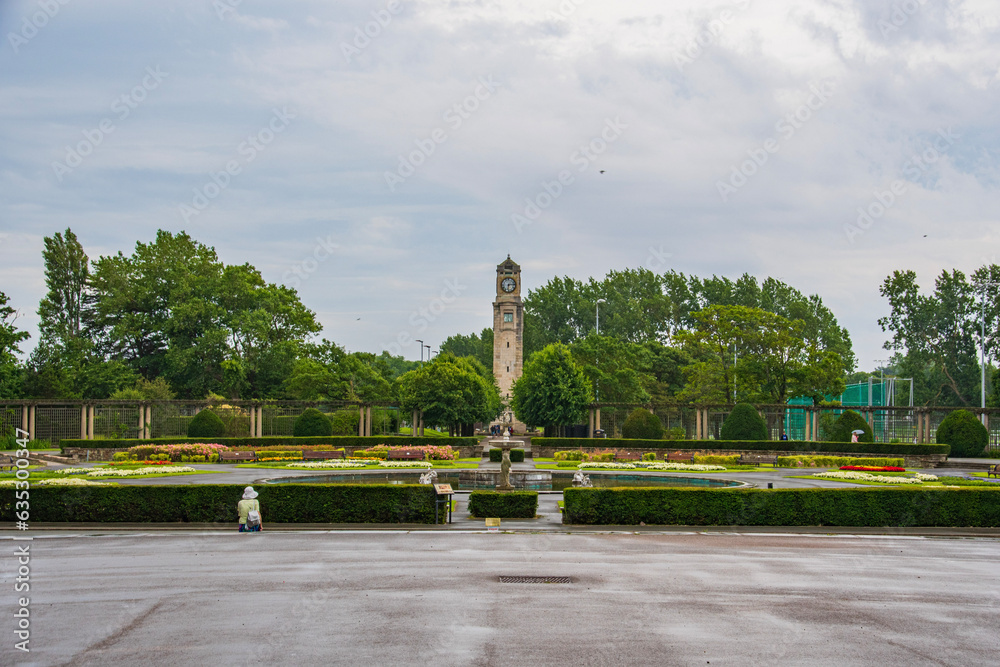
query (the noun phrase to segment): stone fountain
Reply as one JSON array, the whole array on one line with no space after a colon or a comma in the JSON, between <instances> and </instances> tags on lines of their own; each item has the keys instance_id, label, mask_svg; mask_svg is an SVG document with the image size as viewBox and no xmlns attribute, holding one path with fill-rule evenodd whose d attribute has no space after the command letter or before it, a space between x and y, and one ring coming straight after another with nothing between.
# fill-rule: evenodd
<instances>
[{"instance_id":1,"label":"stone fountain","mask_svg":"<svg viewBox=\"0 0 1000 667\"><path fill-rule=\"evenodd\" d=\"M516 444L523 445L523 441L511 441L508 434L504 434L502 441L490 440L491 445L499 442L499 446L502 451L502 458L500 468L501 472L500 477L500 483L496 485L496 490L501 491L511 491L515 489L510 483L510 471L511 467L510 452L511 448Z\"/></svg>"}]
</instances>

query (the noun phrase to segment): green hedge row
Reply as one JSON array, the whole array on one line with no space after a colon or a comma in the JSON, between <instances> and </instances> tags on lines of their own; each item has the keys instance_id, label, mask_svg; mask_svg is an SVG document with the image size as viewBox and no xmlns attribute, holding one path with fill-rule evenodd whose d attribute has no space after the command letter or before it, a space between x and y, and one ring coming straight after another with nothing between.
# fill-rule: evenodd
<instances>
[{"instance_id":1,"label":"green hedge row","mask_svg":"<svg viewBox=\"0 0 1000 667\"><path fill-rule=\"evenodd\" d=\"M479 438L457 438L394 436L322 436L314 437L269 436L260 438L241 437L237 438L199 438L175 437L148 439L86 440L78 439L63 439L59 445L63 448L87 448L91 449L108 448L126 448L141 444L158 444L213 443L225 445L231 448L257 448L267 446L278 446L291 448L304 445L331 445L336 448L351 447L368 448L379 444L409 446L422 446L426 445L459 447L464 446L474 446L479 444Z\"/></svg>"},{"instance_id":2,"label":"green hedge row","mask_svg":"<svg viewBox=\"0 0 1000 667\"><path fill-rule=\"evenodd\" d=\"M567 488L564 492L564 523L596 525L636 525L640 523L668 525L816 526L902 527L907 526L1000 527L1000 489L927 489L895 488L738 490L662 488L602 489Z\"/></svg>"},{"instance_id":3,"label":"green hedge row","mask_svg":"<svg viewBox=\"0 0 1000 667\"><path fill-rule=\"evenodd\" d=\"M727 450L782 451L810 453L830 453L880 455L948 455L951 446L938 444L860 443L817 441L734 441L712 440L649 440L614 438L602 439L580 438L553 438L537 437L531 439L534 445L564 449L587 447L622 449L634 448L639 449L698 450Z\"/></svg>"},{"instance_id":4,"label":"green hedge row","mask_svg":"<svg viewBox=\"0 0 1000 667\"><path fill-rule=\"evenodd\" d=\"M534 491L517 491L509 492L487 491L474 491L470 493L468 506L471 515L478 518L534 518L537 512L538 500L538 493Z\"/></svg>"},{"instance_id":5,"label":"green hedge row","mask_svg":"<svg viewBox=\"0 0 1000 667\"><path fill-rule=\"evenodd\" d=\"M30 490L31 520L39 522L120 522L137 523L156 522L233 523L234 529L238 521L237 504L242 496L244 485L196 485L138 486L125 485L101 487L37 487ZM358 484L354 485L286 484L257 487L264 525L270 523L434 523L436 494L431 485ZM0 493L0 521L15 521L14 489L2 489Z\"/></svg>"},{"instance_id":6,"label":"green hedge row","mask_svg":"<svg viewBox=\"0 0 1000 667\"><path fill-rule=\"evenodd\" d=\"M516 449L512 448L510 451L510 459L512 463L523 462L525 457L525 449ZM489 449L489 458L490 462L498 463L502 461L502 449Z\"/></svg>"}]
</instances>

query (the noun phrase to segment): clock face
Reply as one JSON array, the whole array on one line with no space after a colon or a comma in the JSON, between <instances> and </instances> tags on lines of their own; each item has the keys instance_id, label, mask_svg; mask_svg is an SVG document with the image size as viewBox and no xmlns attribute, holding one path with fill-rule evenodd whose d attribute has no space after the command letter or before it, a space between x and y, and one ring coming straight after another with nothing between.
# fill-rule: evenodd
<instances>
[{"instance_id":1,"label":"clock face","mask_svg":"<svg viewBox=\"0 0 1000 667\"><path fill-rule=\"evenodd\" d=\"M501 288L506 292L511 292L515 290L516 284L513 278L508 277L502 280L501 284Z\"/></svg>"}]
</instances>

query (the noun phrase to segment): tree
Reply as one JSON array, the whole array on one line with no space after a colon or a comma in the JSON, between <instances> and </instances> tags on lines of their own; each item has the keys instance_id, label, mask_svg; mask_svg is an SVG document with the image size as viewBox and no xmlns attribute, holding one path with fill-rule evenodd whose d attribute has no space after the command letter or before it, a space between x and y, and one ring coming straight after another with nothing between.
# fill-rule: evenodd
<instances>
[{"instance_id":1,"label":"tree","mask_svg":"<svg viewBox=\"0 0 1000 667\"><path fill-rule=\"evenodd\" d=\"M736 405L724 421L720 431L720 439L726 441L761 441L769 439L768 429L764 420L752 405L745 403L741 403Z\"/></svg>"},{"instance_id":2,"label":"tree","mask_svg":"<svg viewBox=\"0 0 1000 667\"><path fill-rule=\"evenodd\" d=\"M473 357L485 368L492 372L493 367L494 339L492 328L484 328L479 335L474 333L469 335L456 334L447 338L440 346L440 353L450 353L458 357Z\"/></svg>"},{"instance_id":3,"label":"tree","mask_svg":"<svg viewBox=\"0 0 1000 667\"><path fill-rule=\"evenodd\" d=\"M852 442L852 433L857 430L863 431L858 437L858 441L870 443L874 441L872 429L865 419L858 413L852 410L846 410L841 415L833 424L828 435L831 442Z\"/></svg>"},{"instance_id":4,"label":"tree","mask_svg":"<svg viewBox=\"0 0 1000 667\"><path fill-rule=\"evenodd\" d=\"M903 355L898 366L899 373L914 378L915 403L927 405L971 405L977 403L980 377L976 346L980 328L980 314L975 305L974 290L962 272L944 270L936 280L934 293L921 295L914 271L896 271L885 279L879 292L890 301L891 314L877 320L883 331L891 332L892 338L883 345L887 349Z\"/></svg>"},{"instance_id":5,"label":"tree","mask_svg":"<svg viewBox=\"0 0 1000 667\"><path fill-rule=\"evenodd\" d=\"M663 435L663 427L658 417L645 408L635 408L626 419L622 427L622 437L629 439L660 439Z\"/></svg>"},{"instance_id":6,"label":"tree","mask_svg":"<svg viewBox=\"0 0 1000 667\"><path fill-rule=\"evenodd\" d=\"M17 311L8 304L9 299L4 293L0 291L0 398L15 398L21 394L21 372L20 365L17 355L21 352L19 344L30 337L28 333L17 329L15 324L18 317Z\"/></svg>"},{"instance_id":7,"label":"tree","mask_svg":"<svg viewBox=\"0 0 1000 667\"><path fill-rule=\"evenodd\" d=\"M225 434L225 425L221 418L211 409L206 408L198 412L188 425L187 437L198 438L212 438L223 437Z\"/></svg>"},{"instance_id":8,"label":"tree","mask_svg":"<svg viewBox=\"0 0 1000 667\"><path fill-rule=\"evenodd\" d=\"M592 332L569 346L574 363L582 370L594 391L596 401L608 403L647 403L650 397L644 388L645 375L636 369L645 360L641 346L605 336L599 336Z\"/></svg>"},{"instance_id":9,"label":"tree","mask_svg":"<svg viewBox=\"0 0 1000 667\"><path fill-rule=\"evenodd\" d=\"M89 259L75 234L68 227L63 234L57 233L52 237L44 237L43 261L45 265L44 274L48 292L39 304L38 312L40 319L39 326L41 340L55 343L64 347L83 334L83 330L88 323Z\"/></svg>"},{"instance_id":10,"label":"tree","mask_svg":"<svg viewBox=\"0 0 1000 667\"><path fill-rule=\"evenodd\" d=\"M589 382L582 370L574 363L569 347L555 342L540 350L525 364L522 375L513 385L511 406L517 418L528 425L537 426L566 425L578 423L584 417L587 406L593 399Z\"/></svg>"},{"instance_id":11,"label":"tree","mask_svg":"<svg viewBox=\"0 0 1000 667\"><path fill-rule=\"evenodd\" d=\"M456 357L452 354L440 353L422 367L404 374L396 381L401 406L404 411L423 410L426 425L454 428L463 425L491 421L501 413L502 405L498 387L492 377L481 364L469 357Z\"/></svg>"},{"instance_id":12,"label":"tree","mask_svg":"<svg viewBox=\"0 0 1000 667\"><path fill-rule=\"evenodd\" d=\"M333 432L331 420L324 414L315 408L307 408L304 412L297 417L294 423L293 432L293 437L331 436Z\"/></svg>"},{"instance_id":13,"label":"tree","mask_svg":"<svg viewBox=\"0 0 1000 667\"><path fill-rule=\"evenodd\" d=\"M974 414L966 410L959 409L951 412L943 419L936 432L936 442L940 444L949 444L951 448L949 456L960 458L969 458L980 457L984 455L984 451L989 442L989 433L987 429Z\"/></svg>"}]
</instances>

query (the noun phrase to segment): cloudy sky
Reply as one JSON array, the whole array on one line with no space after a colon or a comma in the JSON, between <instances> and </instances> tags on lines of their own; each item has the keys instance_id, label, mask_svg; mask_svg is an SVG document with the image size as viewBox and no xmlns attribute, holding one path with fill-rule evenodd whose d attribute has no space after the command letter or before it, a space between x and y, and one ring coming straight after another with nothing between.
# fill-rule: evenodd
<instances>
[{"instance_id":1,"label":"cloudy sky","mask_svg":"<svg viewBox=\"0 0 1000 667\"><path fill-rule=\"evenodd\" d=\"M495 265L509 254L521 264L527 290L561 274L583 279L630 266L707 275L777 277L807 293L818 293L852 334L862 369L885 357L876 320L887 312L878 286L893 269L914 269L928 287L943 268L972 269L998 260L1000 19L991 0L735 2L377 0L336 2L231 0L140 3L117 0L0 1L0 288L23 314L19 324L35 333L37 302L43 295L42 237L71 226L93 259L153 239L157 229L185 230L230 263L252 262L269 281L293 285L324 326L324 335L351 350L392 350L417 359L416 337L436 346L447 336L490 326Z\"/></svg>"}]
</instances>

